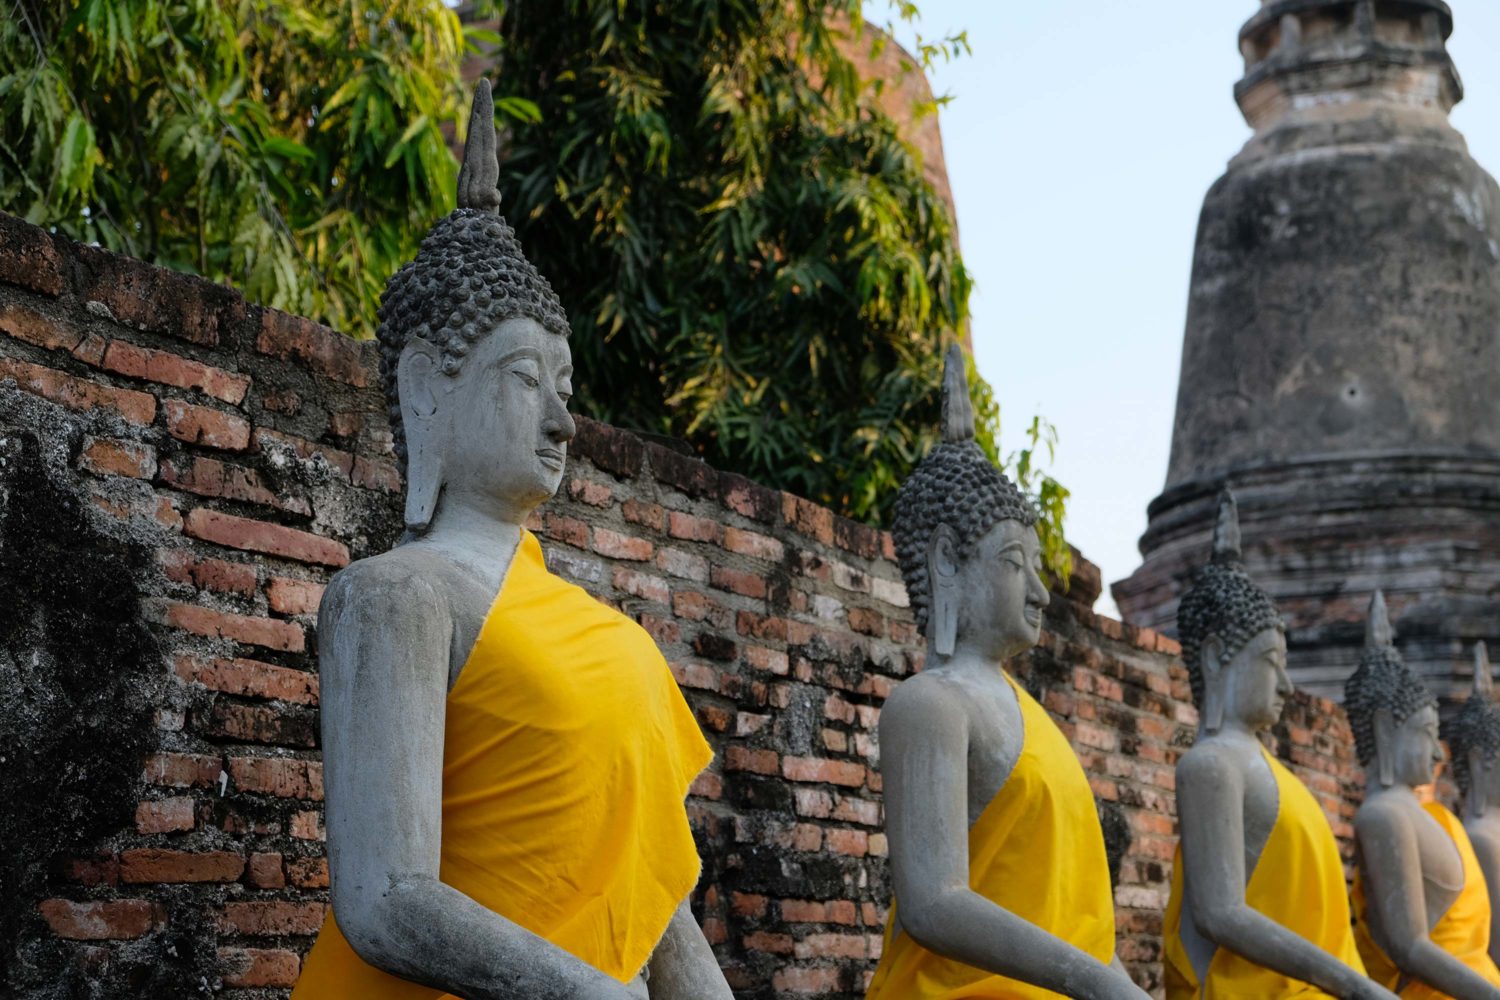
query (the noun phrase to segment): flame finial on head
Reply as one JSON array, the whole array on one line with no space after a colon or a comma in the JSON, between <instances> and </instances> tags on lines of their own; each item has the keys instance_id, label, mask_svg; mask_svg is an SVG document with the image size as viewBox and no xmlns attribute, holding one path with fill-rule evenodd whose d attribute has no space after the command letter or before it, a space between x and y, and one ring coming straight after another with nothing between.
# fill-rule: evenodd
<instances>
[{"instance_id":1,"label":"flame finial on head","mask_svg":"<svg viewBox=\"0 0 1500 1000\"><path fill-rule=\"evenodd\" d=\"M500 215L501 196L498 190L499 170L496 133L491 85L487 79L481 78L475 86L462 163L458 177L457 206Z\"/></svg>"},{"instance_id":2,"label":"flame finial on head","mask_svg":"<svg viewBox=\"0 0 1500 1000\"><path fill-rule=\"evenodd\" d=\"M1374 649L1394 646L1394 637L1383 592L1378 588L1372 596L1367 617L1366 640L1365 644L1367 649Z\"/></svg>"},{"instance_id":3,"label":"flame finial on head","mask_svg":"<svg viewBox=\"0 0 1500 1000\"><path fill-rule=\"evenodd\" d=\"M1217 518L1213 535L1211 561L1219 563L1241 561L1241 536L1236 501L1231 490L1226 486L1219 494Z\"/></svg>"},{"instance_id":4,"label":"flame finial on head","mask_svg":"<svg viewBox=\"0 0 1500 1000\"><path fill-rule=\"evenodd\" d=\"M942 390L943 442L969 441L975 439L975 417L968 387L965 359L962 347L955 341L946 352Z\"/></svg>"},{"instance_id":5,"label":"flame finial on head","mask_svg":"<svg viewBox=\"0 0 1500 1000\"><path fill-rule=\"evenodd\" d=\"M1493 682L1490 662L1485 641L1479 641L1474 648L1473 696L1481 699L1486 702L1493 702Z\"/></svg>"}]
</instances>

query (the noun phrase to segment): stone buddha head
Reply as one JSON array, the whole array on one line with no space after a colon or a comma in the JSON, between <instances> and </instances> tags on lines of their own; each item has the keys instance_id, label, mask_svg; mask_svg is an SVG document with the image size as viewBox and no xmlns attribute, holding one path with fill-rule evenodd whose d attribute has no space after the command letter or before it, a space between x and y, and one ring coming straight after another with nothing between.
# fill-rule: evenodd
<instances>
[{"instance_id":1,"label":"stone buddha head","mask_svg":"<svg viewBox=\"0 0 1500 1000\"><path fill-rule=\"evenodd\" d=\"M1399 784L1417 788L1435 781L1436 770L1444 758L1439 736L1439 722L1436 701L1420 678L1409 669L1393 643L1393 635L1383 594L1378 590L1372 597L1367 621L1366 644L1358 667L1345 683L1345 704L1361 764L1384 788Z\"/></svg>"},{"instance_id":2,"label":"stone buddha head","mask_svg":"<svg viewBox=\"0 0 1500 1000\"><path fill-rule=\"evenodd\" d=\"M515 524L557 491L574 425L566 409L572 374L567 317L549 284L525 257L511 228L499 213L498 164L490 84L481 79L475 91L455 211L435 225L423 241L418 254L389 280L382 297L377 334L381 350L381 368L397 455L404 461L407 490L405 520L409 534L421 534L429 527L440 502L461 502Z\"/></svg>"},{"instance_id":3,"label":"stone buddha head","mask_svg":"<svg viewBox=\"0 0 1500 1000\"><path fill-rule=\"evenodd\" d=\"M1445 725L1445 734L1451 752L1454 777L1463 795L1469 814L1473 816L1483 816L1491 804L1500 805L1500 707L1494 705L1491 670L1486 645L1482 642L1476 645L1474 652L1474 677L1472 693L1461 708Z\"/></svg>"},{"instance_id":4,"label":"stone buddha head","mask_svg":"<svg viewBox=\"0 0 1500 1000\"><path fill-rule=\"evenodd\" d=\"M1210 734L1220 731L1227 720L1235 720L1252 732L1262 732L1276 723L1293 688L1286 671L1286 641L1284 625L1270 596L1250 579L1242 566L1237 505L1231 492L1226 489L1220 494L1210 562L1199 571L1178 608L1178 632L1195 702L1199 710L1202 729Z\"/></svg>"},{"instance_id":5,"label":"stone buddha head","mask_svg":"<svg viewBox=\"0 0 1500 1000\"><path fill-rule=\"evenodd\" d=\"M1041 543L1036 529L1037 515L1029 500L995 467L976 442L962 348L955 344L947 352L943 383L943 436L902 485L896 500L892 530L899 562L919 627L936 655L951 656L960 638L984 656L998 662L1036 644L1049 595L1041 576Z\"/></svg>"}]
</instances>

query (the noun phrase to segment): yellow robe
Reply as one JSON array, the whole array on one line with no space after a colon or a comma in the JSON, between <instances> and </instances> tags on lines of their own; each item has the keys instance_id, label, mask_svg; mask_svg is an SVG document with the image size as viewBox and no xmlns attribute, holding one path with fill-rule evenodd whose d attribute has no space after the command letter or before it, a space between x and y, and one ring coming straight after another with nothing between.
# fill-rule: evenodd
<instances>
[{"instance_id":1,"label":"yellow robe","mask_svg":"<svg viewBox=\"0 0 1500 1000\"><path fill-rule=\"evenodd\" d=\"M1018 700L1024 727L1023 745L1014 770L969 831L970 888L1002 908L1085 951L1100 962L1111 962L1115 948L1115 924L1112 891L1101 827L1091 788L1073 749L1043 708L1007 676ZM905 932L893 933L897 906L893 903L881 958L865 1000L1051 1000L1060 994L945 958L918 945Z\"/></svg>"},{"instance_id":2,"label":"yellow robe","mask_svg":"<svg viewBox=\"0 0 1500 1000\"><path fill-rule=\"evenodd\" d=\"M1300 780L1262 747L1261 751L1274 777L1279 798L1276 820L1245 888L1246 905L1309 941L1357 971L1364 972L1352 929L1341 853L1327 819L1316 799ZM1205 982L1200 983L1180 936L1184 894L1181 846L1176 851L1164 929L1164 974L1167 1000L1258 1000L1262 998L1328 998L1324 990L1256 964L1225 948L1215 949Z\"/></svg>"},{"instance_id":3,"label":"yellow robe","mask_svg":"<svg viewBox=\"0 0 1500 1000\"><path fill-rule=\"evenodd\" d=\"M440 880L623 983L638 975L681 902L695 886L701 865L685 811L685 792L713 755L657 647L641 627L547 571L538 540L524 531L516 556L446 704ZM304 965L292 1000L433 1000L450 995L390 976L363 962L350 948L330 915Z\"/></svg>"},{"instance_id":4,"label":"yellow robe","mask_svg":"<svg viewBox=\"0 0 1500 1000\"><path fill-rule=\"evenodd\" d=\"M1500 971L1488 954L1491 925L1491 906L1487 884L1467 834L1458 818L1438 802L1424 802L1423 806L1449 834L1457 848L1462 862L1464 884L1458 896L1428 933L1432 942L1495 986L1500 987ZM1367 905L1361 877L1356 873L1353 895L1358 943L1371 977L1406 1000L1446 1000L1447 995L1423 983L1409 981L1374 940L1369 931Z\"/></svg>"}]
</instances>

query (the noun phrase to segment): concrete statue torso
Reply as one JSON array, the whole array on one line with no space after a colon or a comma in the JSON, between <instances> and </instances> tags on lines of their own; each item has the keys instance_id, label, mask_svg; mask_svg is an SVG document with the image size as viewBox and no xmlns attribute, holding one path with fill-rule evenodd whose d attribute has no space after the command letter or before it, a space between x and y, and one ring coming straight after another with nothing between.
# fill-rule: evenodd
<instances>
[{"instance_id":1,"label":"concrete statue torso","mask_svg":"<svg viewBox=\"0 0 1500 1000\"><path fill-rule=\"evenodd\" d=\"M886 821L895 894L883 955L867 995L872 1000L921 1000L930 996L1144 998L1114 959L1113 900L1093 793L1070 746L1039 705L1003 671L1002 661L1036 644L1048 595L1040 575L1040 545L1030 504L993 468L975 443L962 350L949 352L944 380L944 438L903 487L897 503L895 539L909 593L929 643L926 670L899 685L882 710L880 728Z\"/></svg>"},{"instance_id":2,"label":"concrete statue torso","mask_svg":"<svg viewBox=\"0 0 1500 1000\"><path fill-rule=\"evenodd\" d=\"M1354 890L1354 906L1361 952L1372 975L1411 999L1449 995L1477 1000L1500 1000L1500 973L1489 956L1490 906L1482 872L1460 821L1431 798L1430 788L1444 759L1435 700L1396 651L1383 596L1378 590L1371 602L1365 651L1358 668L1346 683L1346 707L1367 778L1367 793L1355 819L1358 870Z\"/></svg>"},{"instance_id":3,"label":"concrete statue torso","mask_svg":"<svg viewBox=\"0 0 1500 1000\"><path fill-rule=\"evenodd\" d=\"M638 1000L730 1000L729 988L687 902L699 869L682 801L688 782L710 753L654 645L633 623L547 573L538 544L521 526L533 510L556 493L575 426L567 411L572 375L565 317L545 281L529 266L499 213L493 111L487 82L475 94L457 212L434 228L417 259L391 280L382 305L381 341L398 448L405 449L407 538L390 552L354 563L333 579L320 610L319 638L332 916L305 964L294 998L408 998ZM463 865L529 843L513 815L515 799L485 785L486 815L449 800L450 783L499 780L524 752L555 760L585 760L583 749L536 744L557 737L506 713L493 693L598 665L602 660L659 725L617 724L617 734L589 733L623 752L645 752L668 773L641 791L616 858L608 839L545 845L491 871L465 872ZM598 654L575 642L564 622L537 620L545 636L528 637L510 607L571 601L564 618L597 616L636 655ZM597 887L573 885L597 858L599 869L625 865L633 893L616 892L605 870ZM573 926L554 934L544 912L555 898L566 901ZM481 774L455 775L454 749L482 756ZM611 780L579 772L577 785L608 802ZM455 857L446 849L464 835L484 845ZM569 877L549 880L550 864L574 862ZM462 727L506 736L483 745ZM582 822L576 812L545 817L561 826ZM505 908L494 900L535 899L537 906ZM557 860L548 848L584 855Z\"/></svg>"},{"instance_id":4,"label":"concrete statue torso","mask_svg":"<svg viewBox=\"0 0 1500 1000\"><path fill-rule=\"evenodd\" d=\"M1211 562L1200 571L1178 610L1179 632L1200 717L1199 738L1177 765L1177 796L1181 839L1164 931L1166 992L1169 1000L1245 996L1390 998L1391 993L1366 977L1351 931L1340 853L1325 814L1303 784L1265 750L1260 736L1277 722L1293 689L1286 672L1286 637L1273 601L1245 575L1239 559L1239 528L1233 496L1221 494Z\"/></svg>"},{"instance_id":5,"label":"concrete statue torso","mask_svg":"<svg viewBox=\"0 0 1500 1000\"><path fill-rule=\"evenodd\" d=\"M1463 824L1489 891L1491 903L1491 927L1489 953L1492 960L1500 960L1500 928L1496 928L1496 914L1500 912L1500 813L1500 706L1495 705L1491 669L1486 646L1483 642L1476 644L1472 694L1455 716L1447 722L1445 735L1449 745L1455 777L1463 797Z\"/></svg>"}]
</instances>

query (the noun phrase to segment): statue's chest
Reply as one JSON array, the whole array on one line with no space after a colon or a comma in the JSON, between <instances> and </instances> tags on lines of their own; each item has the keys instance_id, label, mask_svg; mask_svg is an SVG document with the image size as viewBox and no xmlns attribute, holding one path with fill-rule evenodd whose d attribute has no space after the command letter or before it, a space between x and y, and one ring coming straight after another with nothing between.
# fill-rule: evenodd
<instances>
[{"instance_id":1,"label":"statue's chest","mask_svg":"<svg viewBox=\"0 0 1500 1000\"><path fill-rule=\"evenodd\" d=\"M1430 919L1444 912L1463 887L1465 879L1464 864L1457 845L1445 829L1424 809L1418 805L1412 809L1413 823L1416 830L1419 854Z\"/></svg>"},{"instance_id":2,"label":"statue's chest","mask_svg":"<svg viewBox=\"0 0 1500 1000\"><path fill-rule=\"evenodd\" d=\"M1002 678L994 684L976 685L971 692L969 715L970 744L968 756L968 811L971 826L999 793L1014 770L1025 743L1025 728L1022 713L1014 691Z\"/></svg>"},{"instance_id":3,"label":"statue's chest","mask_svg":"<svg viewBox=\"0 0 1500 1000\"><path fill-rule=\"evenodd\" d=\"M1277 821L1280 805L1276 781L1264 759L1258 755L1246 765L1244 779L1245 789L1243 810L1244 826L1245 869L1247 880L1252 875Z\"/></svg>"}]
</instances>

